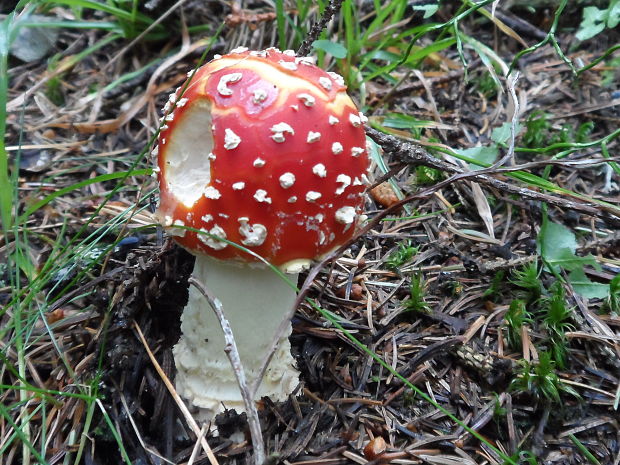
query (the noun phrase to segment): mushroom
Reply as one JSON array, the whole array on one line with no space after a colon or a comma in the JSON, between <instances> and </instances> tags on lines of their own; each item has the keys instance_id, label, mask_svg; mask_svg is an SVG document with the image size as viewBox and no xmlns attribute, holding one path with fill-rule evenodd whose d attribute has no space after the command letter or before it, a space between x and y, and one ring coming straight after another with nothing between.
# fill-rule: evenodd
<instances>
[{"instance_id":1,"label":"mushroom","mask_svg":"<svg viewBox=\"0 0 620 465\"><path fill-rule=\"evenodd\" d=\"M249 386L254 383L277 328L295 301L295 292L279 276L242 248L249 250L293 276L352 237L362 210L368 160L363 123L364 119L348 95L341 76L321 70L308 58L271 48L264 51L238 49L218 57L196 71L190 82L172 94L164 110L164 122L153 155L157 158L160 201L157 216L177 242L197 257L193 274L221 303L232 328ZM177 371L176 390L196 408L196 418L207 421L225 408L244 411L241 394L224 349L225 342L219 323L200 293L192 287L181 319L182 336L173 351ZM282 338L256 394L256 400L266 395L275 401L285 400L300 382L288 339L291 326ZM179 226L192 227L200 233Z\"/></svg>"}]
</instances>

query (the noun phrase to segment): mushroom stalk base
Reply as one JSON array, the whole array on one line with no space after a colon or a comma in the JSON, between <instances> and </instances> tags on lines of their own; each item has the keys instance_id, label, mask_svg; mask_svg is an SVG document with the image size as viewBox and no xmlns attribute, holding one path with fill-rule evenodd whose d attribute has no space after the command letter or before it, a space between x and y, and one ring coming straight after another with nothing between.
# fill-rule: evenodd
<instances>
[{"instance_id":1,"label":"mushroom stalk base","mask_svg":"<svg viewBox=\"0 0 620 465\"><path fill-rule=\"evenodd\" d=\"M231 325L249 388L253 385L260 371L260 365L266 355L275 332L287 312L295 302L296 293L270 269L224 263L207 257L197 257L193 277L200 282L222 303L224 315ZM224 351L225 343L223 332L215 314L199 291L192 286L189 290L189 301L182 314L181 325L182 336L173 350L177 370L176 391L194 407L194 417L201 421L208 421L225 409L233 409L240 413L245 410L239 386L230 363ZM284 401L299 383L299 373L294 367L295 362L290 352L289 336L292 330L289 322L289 329L281 338L256 395L255 401L266 395L275 401ZM291 279L295 282L297 275L292 275Z\"/></svg>"}]
</instances>

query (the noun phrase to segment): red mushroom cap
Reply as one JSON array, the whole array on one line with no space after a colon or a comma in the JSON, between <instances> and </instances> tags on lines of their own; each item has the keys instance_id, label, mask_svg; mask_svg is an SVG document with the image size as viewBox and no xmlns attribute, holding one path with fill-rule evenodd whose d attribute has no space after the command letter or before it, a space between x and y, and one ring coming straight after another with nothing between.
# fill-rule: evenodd
<instances>
[{"instance_id":1,"label":"red mushroom cap","mask_svg":"<svg viewBox=\"0 0 620 465\"><path fill-rule=\"evenodd\" d=\"M238 49L203 66L195 74L183 95L179 98L180 88L171 95L155 153L159 164L160 205L158 214L165 226L171 228L177 242L195 254L207 254L219 259L237 259L241 261L256 261L253 257L241 250L207 235L173 227L188 226L245 246L277 266L316 259L352 237L363 205L364 183L368 162L362 116L347 94L341 77L317 68L309 58L298 57L292 52L273 49L257 52Z\"/></svg>"}]
</instances>

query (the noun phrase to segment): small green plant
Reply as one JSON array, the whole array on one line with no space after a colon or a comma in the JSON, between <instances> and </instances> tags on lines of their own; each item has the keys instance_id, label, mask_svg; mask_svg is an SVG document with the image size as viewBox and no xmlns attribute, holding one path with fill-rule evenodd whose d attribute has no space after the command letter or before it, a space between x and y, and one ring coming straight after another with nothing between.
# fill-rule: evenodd
<instances>
[{"instance_id":1,"label":"small green plant","mask_svg":"<svg viewBox=\"0 0 620 465\"><path fill-rule=\"evenodd\" d=\"M425 282L421 274L422 273L414 273L411 278L410 289L410 298L404 302L407 311L420 312L429 312L429 307L425 299L426 290L425 289Z\"/></svg>"},{"instance_id":2,"label":"small green plant","mask_svg":"<svg viewBox=\"0 0 620 465\"><path fill-rule=\"evenodd\" d=\"M583 17L576 34L576 38L583 41L596 36L607 28L612 29L616 27L620 22L620 0L609 0L607 8L599 8L595 6L588 6L583 9Z\"/></svg>"},{"instance_id":3,"label":"small green plant","mask_svg":"<svg viewBox=\"0 0 620 465\"><path fill-rule=\"evenodd\" d=\"M569 322L572 316L573 308L566 305L566 299L564 289L560 281L556 281L551 287L551 295L547 298L543 299L543 324L547 330L549 339L550 351L554 360L559 368L564 368L566 364L566 357L568 341L565 333L574 329Z\"/></svg>"},{"instance_id":4,"label":"small green plant","mask_svg":"<svg viewBox=\"0 0 620 465\"><path fill-rule=\"evenodd\" d=\"M48 71L52 77L49 79L45 85L45 94L49 100L57 106L61 106L64 102L64 98L61 87L62 81L62 74L58 75L59 74L54 75L53 71L57 68L60 57L60 55L58 54L50 58L48 65Z\"/></svg>"},{"instance_id":5,"label":"small green plant","mask_svg":"<svg viewBox=\"0 0 620 465\"><path fill-rule=\"evenodd\" d=\"M590 136L595 128L595 123L592 121L588 121L579 125L579 126L575 132L573 139L575 143L585 143L590 142Z\"/></svg>"},{"instance_id":6,"label":"small green plant","mask_svg":"<svg viewBox=\"0 0 620 465\"><path fill-rule=\"evenodd\" d=\"M434 168L419 165L415 170L415 185L420 186L433 185L440 181L443 177L442 172Z\"/></svg>"},{"instance_id":7,"label":"small green plant","mask_svg":"<svg viewBox=\"0 0 620 465\"><path fill-rule=\"evenodd\" d=\"M620 315L620 274L618 274L610 281L609 286L609 294L605 300L603 307L605 309Z\"/></svg>"},{"instance_id":8,"label":"small green plant","mask_svg":"<svg viewBox=\"0 0 620 465\"><path fill-rule=\"evenodd\" d=\"M566 305L566 298L564 289L560 281L556 281L550 288L550 296L545 298L543 302L543 310L545 314L543 319L543 323L550 332L558 334L562 334L573 329L573 326L568 321L571 317L573 312L573 308Z\"/></svg>"},{"instance_id":9,"label":"small green plant","mask_svg":"<svg viewBox=\"0 0 620 465\"><path fill-rule=\"evenodd\" d=\"M505 270L499 270L493 277L489 287L483 294L483 297L492 300L500 295L501 287L505 277Z\"/></svg>"},{"instance_id":10,"label":"small green plant","mask_svg":"<svg viewBox=\"0 0 620 465\"><path fill-rule=\"evenodd\" d=\"M517 299L512 301L508 310L505 315L504 319L506 324L507 338L510 347L516 350L521 349L522 343L521 332L524 325L532 323L531 315L527 312L525 301Z\"/></svg>"},{"instance_id":11,"label":"small green plant","mask_svg":"<svg viewBox=\"0 0 620 465\"><path fill-rule=\"evenodd\" d=\"M494 397L493 417L497 420L501 419L505 416L507 412L506 408L502 406L499 395L497 393L493 393Z\"/></svg>"},{"instance_id":12,"label":"small green plant","mask_svg":"<svg viewBox=\"0 0 620 465\"><path fill-rule=\"evenodd\" d=\"M510 462L504 459L503 465L515 465L513 464L522 465L538 465L535 455L530 451L519 451L510 456Z\"/></svg>"},{"instance_id":13,"label":"small green plant","mask_svg":"<svg viewBox=\"0 0 620 465\"><path fill-rule=\"evenodd\" d=\"M514 270L512 273L512 279L509 281L516 286L525 290L527 299L529 302L533 302L537 300L541 297L545 290L540 278L540 272L537 262L533 262L523 267L521 270Z\"/></svg>"},{"instance_id":14,"label":"small green plant","mask_svg":"<svg viewBox=\"0 0 620 465\"><path fill-rule=\"evenodd\" d=\"M610 59L607 63L606 69L603 70L601 74L602 77L601 84L602 87L609 87L614 85L618 80L620 73L620 56ZM616 49L617 49L618 45L615 45Z\"/></svg>"},{"instance_id":15,"label":"small green plant","mask_svg":"<svg viewBox=\"0 0 620 465\"><path fill-rule=\"evenodd\" d=\"M549 138L549 132L551 128L551 125L548 120L548 115L544 112L540 110L534 110L527 118L525 123L526 131L522 138L522 142L526 147L533 148L539 148L547 145Z\"/></svg>"},{"instance_id":16,"label":"small green plant","mask_svg":"<svg viewBox=\"0 0 620 465\"><path fill-rule=\"evenodd\" d=\"M498 89L496 81L493 77L489 71L485 71L475 80L475 84L478 91L486 98L492 98L497 95Z\"/></svg>"},{"instance_id":17,"label":"small green plant","mask_svg":"<svg viewBox=\"0 0 620 465\"><path fill-rule=\"evenodd\" d=\"M410 260L418 253L419 247L415 247L411 245L411 241L407 240L399 243L397 250L391 253L386 262L386 266L391 269L397 270Z\"/></svg>"},{"instance_id":18,"label":"small green plant","mask_svg":"<svg viewBox=\"0 0 620 465\"><path fill-rule=\"evenodd\" d=\"M574 389L562 382L556 371L556 365L550 352L539 352L539 358L538 362L531 362L524 360L519 361L520 368L510 385L511 390L518 392L526 392L538 399L544 399L550 402L560 403L560 394L565 393L580 399L579 395Z\"/></svg>"}]
</instances>

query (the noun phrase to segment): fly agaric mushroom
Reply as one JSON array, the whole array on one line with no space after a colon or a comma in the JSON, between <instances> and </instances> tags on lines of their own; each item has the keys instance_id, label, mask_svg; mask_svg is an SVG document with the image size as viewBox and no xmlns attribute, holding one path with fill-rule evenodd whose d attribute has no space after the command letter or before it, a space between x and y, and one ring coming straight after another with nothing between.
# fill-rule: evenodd
<instances>
[{"instance_id":1,"label":"fly agaric mushroom","mask_svg":"<svg viewBox=\"0 0 620 465\"><path fill-rule=\"evenodd\" d=\"M249 385L253 385L278 325L295 301L295 293L283 280L248 253L220 239L239 244L289 273L296 274L352 237L362 209L368 159L365 147L364 118L353 103L340 76L320 70L310 59L272 48L259 52L237 49L199 68L181 95L181 87L169 97L156 150L160 191L159 218L177 242L197 257L193 275L219 299L232 328ZM196 418L208 420L225 408L244 410L240 391L224 350L224 338L216 317L193 286L182 316L182 337L174 348L177 391L197 408ZM277 401L285 400L299 382L288 339L291 329L282 337L255 398L267 396ZM199 233L178 226L194 227Z\"/></svg>"}]
</instances>

